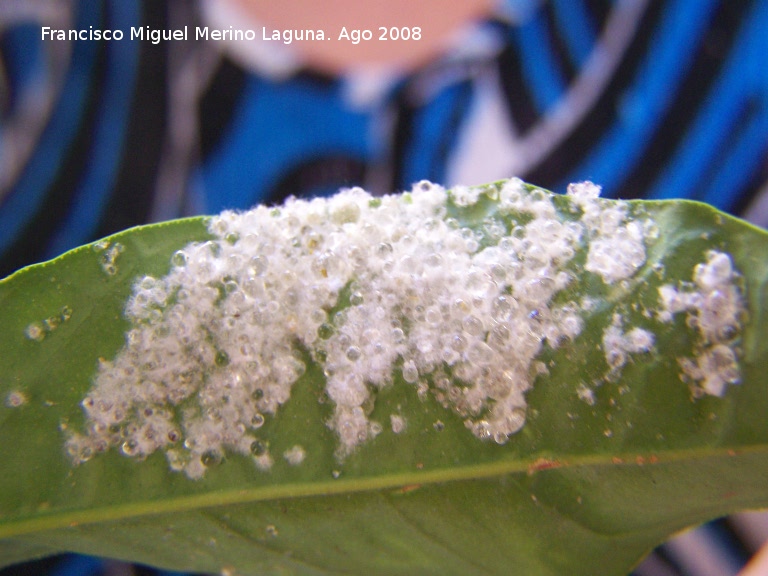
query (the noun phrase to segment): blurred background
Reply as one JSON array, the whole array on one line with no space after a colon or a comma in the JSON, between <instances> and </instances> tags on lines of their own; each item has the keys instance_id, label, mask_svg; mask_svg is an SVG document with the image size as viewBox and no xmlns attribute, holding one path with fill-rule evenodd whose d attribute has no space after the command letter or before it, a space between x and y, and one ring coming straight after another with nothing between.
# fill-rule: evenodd
<instances>
[{"instance_id":1,"label":"blurred background","mask_svg":"<svg viewBox=\"0 0 768 576\"><path fill-rule=\"evenodd\" d=\"M122 229L149 222L281 201L288 196L327 195L342 187L361 186L378 195L402 190L425 178L445 185L478 184L515 176L560 193L571 181L592 180L611 198L688 198L704 201L765 227L768 223L768 0L399 0L285 0L279 3L259 0L0 0L0 276ZM768 537L767 517L752 513L721 520L664 544L636 571L636 575L736 575ZM0 571L0 575L48 574L57 576L155 574L159 571L81 556L67 556ZM58 40L42 37L42 27L65 30L122 30L123 40ZM261 40L265 30L323 29L330 41ZM255 30L254 40L195 39L196 27ZM373 40L356 43L338 38L343 28L372 30ZM152 30L179 30L188 28L188 39L150 41ZM398 29L399 40L378 41L379 26ZM144 40L130 39L131 28L144 29Z\"/></svg>"}]
</instances>

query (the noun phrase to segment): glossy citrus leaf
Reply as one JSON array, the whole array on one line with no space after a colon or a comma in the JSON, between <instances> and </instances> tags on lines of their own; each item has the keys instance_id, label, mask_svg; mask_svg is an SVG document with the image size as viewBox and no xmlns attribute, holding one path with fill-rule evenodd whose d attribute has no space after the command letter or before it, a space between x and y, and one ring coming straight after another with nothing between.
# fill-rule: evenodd
<instances>
[{"instance_id":1,"label":"glossy citrus leaf","mask_svg":"<svg viewBox=\"0 0 768 576\"><path fill-rule=\"evenodd\" d=\"M493 286L526 309L505 313L510 326L525 326L539 344L526 358L504 348L528 370L516 374L534 384L514 406L526 415L519 431L493 415L501 396L490 391L474 409L454 399L485 391L481 385L460 378L485 357L463 352L429 373L426 351L403 348L391 368L392 382L366 388L363 435L345 444L346 418L327 383L335 377L311 337L296 345L292 358L304 367L290 387L290 396L242 437L269 449L270 465L221 439L204 453L180 443L200 440L193 427L208 414L195 405L206 385L238 364L217 314L245 281L238 271L227 271L212 288L213 315L203 341L215 354L195 393L167 406L179 436L136 458L134 439L144 416L101 432L87 399L105 399L98 386L131 350L131 340L164 322L179 294L130 314L143 278L166 279L185 266L176 251L193 255L204 249L230 256L245 237L221 229L220 220L191 219L133 229L19 272L0 282L0 539L0 563L7 564L62 551L75 551L142 562L178 570L252 574L486 574L626 573L649 550L677 530L733 511L768 505L768 396L766 318L768 234L706 206L688 201L611 203L584 195L554 196L529 186L501 183L483 188L454 190L437 216L450 221L433 266L451 261L451 227L463 236L475 270L503 237L524 270L515 279L492 268ZM372 211L374 223L385 219L378 200L357 196L322 213L335 233L347 234ZM446 310L433 322L438 332L454 327L484 353L500 323L474 311L456 322ZM573 255L548 258L535 252L533 238L551 252L544 231L563 230L545 221L571 226ZM327 316L356 307L357 289L368 298L364 282L340 285ZM385 201L383 208L406 211L423 200L417 191ZM391 276L407 265L416 286L431 264L396 261ZM425 311L415 304L400 329L412 337ZM298 226L294 234L306 254L317 259L309 230ZM291 208L269 212L289 234ZM292 288L313 283L311 270L290 279ZM559 292L540 281L565 272ZM531 280L531 267L544 269L533 288L514 282ZM328 259L314 272L319 279L333 276ZM345 349L353 365L363 352ZM374 251L359 266L375 266ZM135 397L149 394L138 380ZM476 310L489 312L491 305L477 301ZM259 388L258 403L273 392ZM130 410L147 410L138 399ZM410 360L420 378L408 374ZM273 324L267 336L280 336Z\"/></svg>"}]
</instances>

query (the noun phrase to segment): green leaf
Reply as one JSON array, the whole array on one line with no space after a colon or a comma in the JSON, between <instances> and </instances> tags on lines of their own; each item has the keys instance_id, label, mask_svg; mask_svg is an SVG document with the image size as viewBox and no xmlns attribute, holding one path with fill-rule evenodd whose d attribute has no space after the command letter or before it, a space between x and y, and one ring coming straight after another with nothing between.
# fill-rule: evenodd
<instances>
[{"instance_id":1,"label":"green leaf","mask_svg":"<svg viewBox=\"0 0 768 576\"><path fill-rule=\"evenodd\" d=\"M551 312L576 300L583 325L578 335L544 342L530 365L533 388L525 394L527 420L520 430L497 440L480 439L495 402L487 399L476 414L452 404L438 379L450 375L451 386L472 388L446 368L422 376L422 388L404 381L402 359L394 365L392 385L370 386L365 417L384 429L344 449L322 366L312 346L296 346L306 370L292 386L290 395L255 433L273 457L268 469L224 442L196 473L172 470L161 448L140 459L125 456L113 441L104 452L68 454L67 446L93 447L99 436L81 403L129 345L126 332L154 324L126 316L126 305L143 275L161 279L174 271L173 254L193 242L217 241L217 220L197 218L135 228L18 272L0 282L0 566L63 551L102 555L179 570L248 574L625 574L651 549L677 530L738 510L768 506L768 404L767 233L704 205L687 201L618 203L554 196L529 186L514 209L504 209L503 182L480 189L454 190L442 215L482 233L479 249L498 243L498 225L510 236L531 237L536 212L520 207L532 198L555 208L553 220L585 224L591 205L609 220L627 209L627 221L645 222L644 259L618 279L602 273L587 251L598 244L600 230L584 228L573 258L559 266L575 279L543 306L523 312L532 330L551 321ZM714 308L715 320L730 329L704 337L707 320L692 308L663 316L661 286L674 287L679 293L740 294L731 326L723 319L731 308ZM737 274L708 292L694 280L717 253L726 255ZM346 231L359 216L347 203L325 215ZM330 314L354 307L354 285L344 285ZM652 347L626 343L633 327L653 335ZM609 367L610 327L614 327L623 361ZM215 355L204 378L226 370L234 357ZM712 356L704 371L698 365L718 345L733 351L735 361ZM227 304L227 287L217 285L216 311ZM220 338L210 326L209 347L222 352ZM727 381L737 372L741 384L728 384L711 376L721 370ZM194 434L180 421L187 414L180 408L174 420L189 438ZM419 205L416 189L396 206ZM298 445L304 458L290 461L282 456ZM270 217L287 220L292 210L288 206ZM234 235L220 241L235 246L246 239ZM370 210L384 210L389 204L376 200ZM164 316L172 305L151 306ZM194 395L180 403L190 413Z\"/></svg>"}]
</instances>

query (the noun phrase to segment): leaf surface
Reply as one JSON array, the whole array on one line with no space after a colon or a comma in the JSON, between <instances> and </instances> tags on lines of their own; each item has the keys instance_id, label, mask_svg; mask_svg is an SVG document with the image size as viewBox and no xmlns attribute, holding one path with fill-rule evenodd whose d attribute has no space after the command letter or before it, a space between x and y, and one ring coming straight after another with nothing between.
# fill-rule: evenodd
<instances>
[{"instance_id":1,"label":"leaf surface","mask_svg":"<svg viewBox=\"0 0 768 576\"><path fill-rule=\"evenodd\" d=\"M100 360L113 360L123 346L130 324L123 311L137 277L167 275L175 250L212 238L206 219L198 218L136 228L20 271L0 283L0 463L0 565L66 550L119 558L180 570L252 574L508 574L512 570L532 574L624 574L646 553L676 530L734 511L768 505L768 378L764 370L767 360L768 234L700 203L676 201L628 203L634 216L655 221L659 238L648 242L645 264L625 283L607 285L595 274L583 270L586 254L576 255L579 278L573 294L589 294L595 304L584 315L583 333L557 347L545 347L540 357L547 369L527 394L527 423L503 445L477 439L466 427L463 416L439 404L434 391L421 395L396 372L393 385L378 390L370 419L385 424L383 432L341 460L336 455L338 437L327 425L334 411L325 394L323 368L306 357L308 368L275 418L268 418L260 433L276 456L269 472L259 471L248 457L232 453L197 481L171 470L159 451L138 462L111 449L75 467L63 448L69 433L86 429L81 402L92 385ZM737 273L746 311L737 343L741 385L729 385L723 395L692 398L691 387L681 380L680 358L696 354L696 337L681 313L668 323L658 322L659 286L692 282L695 266L705 262L710 249L728 254ZM612 317L619 312L629 324L654 330L654 352L633 354L614 377L599 346ZM495 200L483 197L471 207L452 206L453 216L476 229L496 210ZM297 467L279 456L299 443L307 454ZM388 427L392 413L404 416L408 427L397 435ZM571 198L552 199L563 215L573 212ZM591 390L593 402L585 402L584 389Z\"/></svg>"}]
</instances>

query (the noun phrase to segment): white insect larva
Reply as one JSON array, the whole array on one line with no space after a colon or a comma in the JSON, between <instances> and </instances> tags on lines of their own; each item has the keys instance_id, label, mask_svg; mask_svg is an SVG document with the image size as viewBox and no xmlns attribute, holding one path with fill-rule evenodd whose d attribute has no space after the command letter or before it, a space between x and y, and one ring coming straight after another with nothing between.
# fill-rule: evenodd
<instances>
[{"instance_id":1,"label":"white insect larva","mask_svg":"<svg viewBox=\"0 0 768 576\"><path fill-rule=\"evenodd\" d=\"M658 314L663 321L671 321L676 314L685 312L687 325L697 332L699 339L694 348L695 358L678 358L681 370L680 379L690 382L694 398L704 394L723 396L728 384L740 383L741 376L734 347L734 341L739 332L744 309L744 302L736 283L738 275L734 270L731 259L727 254L713 250L706 253L706 261L695 265L692 276L693 283L680 288L668 285L662 286L658 291L663 310Z\"/></svg>"}]
</instances>

